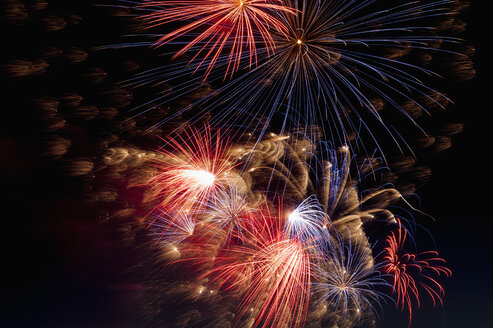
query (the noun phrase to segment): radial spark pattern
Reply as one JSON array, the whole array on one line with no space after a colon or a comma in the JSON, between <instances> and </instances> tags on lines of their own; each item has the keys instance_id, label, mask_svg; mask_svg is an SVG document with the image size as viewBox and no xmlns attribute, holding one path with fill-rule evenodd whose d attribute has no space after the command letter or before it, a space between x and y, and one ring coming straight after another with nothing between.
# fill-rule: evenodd
<instances>
[{"instance_id":1,"label":"radial spark pattern","mask_svg":"<svg viewBox=\"0 0 493 328\"><path fill-rule=\"evenodd\" d=\"M393 276L393 292L397 297L397 304L403 312L406 308L409 314L409 320L411 323L414 301L420 308L420 294L423 290L431 299L435 307L438 304L443 305L442 298L445 292L442 286L435 278L442 275L448 277L452 275L451 270L444 266L445 260L439 257L437 251L429 251L416 254L406 252L405 249L408 231L404 229L399 220L397 231L391 233L387 240L387 246L385 249L385 265L382 271Z\"/></svg>"}]
</instances>

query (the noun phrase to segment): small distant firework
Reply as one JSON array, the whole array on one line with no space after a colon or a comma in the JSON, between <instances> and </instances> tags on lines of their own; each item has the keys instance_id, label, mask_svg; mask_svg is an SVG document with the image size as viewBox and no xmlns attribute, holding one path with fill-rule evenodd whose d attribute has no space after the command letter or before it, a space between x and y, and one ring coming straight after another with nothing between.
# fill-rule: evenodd
<instances>
[{"instance_id":1,"label":"small distant firework","mask_svg":"<svg viewBox=\"0 0 493 328\"><path fill-rule=\"evenodd\" d=\"M152 226L149 231L153 235L156 242L164 241L171 244L179 243L193 235L196 223L194 219L190 214L182 212L177 212L171 213L159 210L152 214L155 215Z\"/></svg>"},{"instance_id":2,"label":"small distant firework","mask_svg":"<svg viewBox=\"0 0 493 328\"><path fill-rule=\"evenodd\" d=\"M249 67L257 63L257 43L262 44L267 54L272 54L276 46L270 33L272 29L280 33L287 33L287 27L275 12L282 12L288 14L294 14L295 10L284 5L282 0L192 0L170 1L152 1L146 0L139 7L149 12L141 17L149 23L149 28L176 22L184 22L184 25L160 37L154 44L158 47L171 42L183 36L190 38L184 47L174 55L178 57L191 50L196 50L191 62L199 57L199 63L195 70L204 65L208 66L203 79L206 79L217 62L226 65L225 74L233 74L240 66L241 61L246 51Z\"/></svg>"},{"instance_id":3,"label":"small distant firework","mask_svg":"<svg viewBox=\"0 0 493 328\"><path fill-rule=\"evenodd\" d=\"M219 234L225 235L227 242L232 238L244 239L244 232L251 224L250 220L251 212L254 211L246 200L246 195L240 192L236 186L234 186L224 190L220 190L214 198L209 199L204 209L203 221L207 223L211 226L211 229Z\"/></svg>"},{"instance_id":4,"label":"small distant firework","mask_svg":"<svg viewBox=\"0 0 493 328\"><path fill-rule=\"evenodd\" d=\"M403 312L406 307L409 314L409 320L411 323L413 311L413 300L417 303L417 307L420 308L420 291L423 290L431 297L434 307L438 303L443 306L442 299L445 292L441 284L434 278L441 275L448 277L452 275L451 270L442 265L446 261L439 257L437 251L429 251L416 254L408 253L404 249L408 233L402 226L399 220L398 225L397 232L392 232L387 239L387 245L385 251L383 272L392 276L393 280L393 292L397 297L397 304Z\"/></svg>"}]
</instances>

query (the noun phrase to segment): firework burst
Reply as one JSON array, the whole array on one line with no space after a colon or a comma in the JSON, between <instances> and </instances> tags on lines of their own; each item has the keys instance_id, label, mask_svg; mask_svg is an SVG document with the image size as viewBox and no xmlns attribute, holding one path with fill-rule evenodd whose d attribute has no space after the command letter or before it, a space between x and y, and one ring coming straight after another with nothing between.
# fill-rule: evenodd
<instances>
[{"instance_id":1,"label":"firework burst","mask_svg":"<svg viewBox=\"0 0 493 328\"><path fill-rule=\"evenodd\" d=\"M351 242L351 240L345 241L335 233L331 235L337 241L333 243L327 243L324 253L325 257L319 261L318 265L314 266L314 272L315 280L312 286L314 292L318 297L318 303L327 302L329 308L336 311L342 311L343 315L350 311L355 312L357 317L362 318L365 310L370 309L376 314L377 308L381 308L381 303L387 295L377 290L378 287L387 285L379 270L382 264L374 264L372 252L370 248L360 246Z\"/></svg>"},{"instance_id":2,"label":"firework burst","mask_svg":"<svg viewBox=\"0 0 493 328\"><path fill-rule=\"evenodd\" d=\"M437 251L429 251L416 254L408 253L404 249L408 233L402 226L399 220L397 232L392 232L387 239L387 245L385 251L383 272L392 276L393 280L393 292L397 297L397 304L403 312L406 307L409 314L409 322L411 322L413 311L413 300L420 308L420 291L424 290L430 297L435 307L438 303L443 306L442 298L444 294L444 289L435 277L442 275L448 277L452 276L451 270L442 265L446 261L439 257Z\"/></svg>"},{"instance_id":3,"label":"firework burst","mask_svg":"<svg viewBox=\"0 0 493 328\"><path fill-rule=\"evenodd\" d=\"M253 224L245 239L245 245L228 248L222 257L216 258L216 266L209 274L214 282L226 290L235 289L241 292L242 297L238 309L238 319L252 318L252 327L302 327L306 318L309 301L310 271L310 257L307 247L301 244L298 240L287 237L283 228L283 220L279 217L272 217L268 210L259 209L252 217Z\"/></svg>"},{"instance_id":4,"label":"firework burst","mask_svg":"<svg viewBox=\"0 0 493 328\"><path fill-rule=\"evenodd\" d=\"M322 238L324 235L328 234L328 229L330 221L329 217L323 210L316 197L313 195L304 200L288 215L285 228L287 235L291 238L296 238L302 241L310 243Z\"/></svg>"},{"instance_id":5,"label":"firework burst","mask_svg":"<svg viewBox=\"0 0 493 328\"><path fill-rule=\"evenodd\" d=\"M226 86L233 108L259 108L256 98L261 100L267 110L259 114L272 118L277 110L285 111L284 125L289 125L290 121L317 125L322 128L326 127L325 136L343 143L350 143L353 136L347 131L359 131L367 126L367 111L396 139L399 134L392 131L380 115L374 100L378 98L399 110L403 116L416 123L400 106L399 101L411 101L426 112L424 105L413 97L422 98L440 104L447 97L422 83L422 77L438 75L422 66L409 63L386 52L385 47L392 47L399 50L409 48L439 52L434 45L438 42L453 43L460 40L431 34L432 27L423 24L428 17L448 14L450 1L439 1L423 4L415 2L372 11L375 1L363 1L359 2L342 0L329 2L303 0L299 1L291 0L289 4L300 11L297 15L285 15L284 20L288 28L287 36L273 33L277 47L275 54L269 57L255 70L237 79L231 87ZM334 122L328 126L322 122ZM260 84L263 88L252 88Z\"/></svg>"},{"instance_id":6,"label":"firework burst","mask_svg":"<svg viewBox=\"0 0 493 328\"><path fill-rule=\"evenodd\" d=\"M170 32L163 35L156 41L155 46L161 46L184 36L193 39L174 55L180 56L193 49L196 53L191 61L200 58L196 70L205 64L207 67L204 78L205 80L218 61L226 64L225 75L232 74L240 67L241 60L246 51L249 67L257 63L257 44L262 44L268 55L275 51L275 44L270 32L271 28L280 33L287 33L287 27L278 17L276 12L280 12L290 15L294 14L295 10L284 5L282 0L189 0L185 1L144 1L139 7L150 12L142 16L151 28L179 21L186 24Z\"/></svg>"},{"instance_id":7,"label":"firework burst","mask_svg":"<svg viewBox=\"0 0 493 328\"><path fill-rule=\"evenodd\" d=\"M174 138L169 139L167 145L172 149L159 151L162 156L151 165L157 169L157 174L151 178L148 184L151 186L152 198L160 202L156 209L168 212L177 212L191 213L215 195L223 186L222 182L227 176L232 167L228 151L228 142L221 139L219 131L214 138L210 129L207 125L202 133L193 127Z\"/></svg>"},{"instance_id":8,"label":"firework burst","mask_svg":"<svg viewBox=\"0 0 493 328\"><path fill-rule=\"evenodd\" d=\"M251 212L255 211L247 201L246 199L246 195L239 190L237 186L233 186L221 191L213 198L211 198L205 206L203 216L203 221L209 224L211 228L211 230L218 234L223 235L227 242L232 238L237 238L244 241L244 231L251 226Z\"/></svg>"},{"instance_id":9,"label":"firework burst","mask_svg":"<svg viewBox=\"0 0 493 328\"><path fill-rule=\"evenodd\" d=\"M453 50L463 42L458 38L447 36L441 18L457 15L456 1L447 0L423 2L413 2L392 6L369 0L359 2L346 0L331 1L284 0L287 10L277 9L276 13L282 28L274 28L266 40L272 40L273 47L270 42L261 42L255 50L257 66L218 86L218 90L211 92L181 109L180 113L194 109L193 120L198 120L220 107L221 112L212 119L210 123L241 126L247 118L256 117L273 124L282 132L292 128L301 128L310 136L314 125L318 126L324 137L340 145L357 142L366 147L380 147L379 141L382 135L389 135L399 148L411 147L400 133L396 123L380 112L383 108L397 111L399 116L414 125L424 134L414 117L407 112L410 107L427 114L431 107L444 107L449 101L447 96L431 87L426 81L440 78L439 74L428 68L420 59L449 56L467 61L469 57ZM204 75L212 83L219 82L224 75L239 67L240 59L253 57L245 49L242 54L221 54L211 60L219 74L211 74L210 65L204 71L195 65L184 66L175 64L153 69L125 82L125 86L145 86L165 81L177 87L172 95L161 95L151 103L160 105L195 93ZM199 71L201 75L183 82L179 77ZM265 133L267 125L253 127ZM137 108L146 111L148 102ZM143 43L130 43L122 46L135 46ZM364 132L367 138L357 139ZM167 118L158 124L167 123Z\"/></svg>"}]
</instances>

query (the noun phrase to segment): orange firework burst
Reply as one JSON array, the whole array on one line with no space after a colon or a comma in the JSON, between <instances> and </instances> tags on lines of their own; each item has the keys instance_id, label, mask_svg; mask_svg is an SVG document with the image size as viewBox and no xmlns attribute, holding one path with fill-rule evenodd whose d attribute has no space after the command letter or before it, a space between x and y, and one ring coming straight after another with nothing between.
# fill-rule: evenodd
<instances>
[{"instance_id":1,"label":"orange firework burst","mask_svg":"<svg viewBox=\"0 0 493 328\"><path fill-rule=\"evenodd\" d=\"M276 12L295 14L296 10L285 6L281 0L181 0L179 1L146 1L140 6L151 11L151 12L141 17L148 22L150 28L165 24L179 21L189 22L169 33L165 34L156 41L155 45L159 46L173 41L182 36L188 36L193 39L173 56L179 56L190 50L195 48L197 51L192 60L196 59L200 54L204 54L197 68L204 64L208 65L204 79L208 76L222 53L229 50L228 63L225 75L232 74L239 68L242 57L248 57L249 66L257 62L257 47L256 43L260 43L262 48L269 56L275 48L274 41L270 33L271 28L278 32L286 34L288 30L285 24L276 17Z\"/></svg>"},{"instance_id":2,"label":"orange firework burst","mask_svg":"<svg viewBox=\"0 0 493 328\"><path fill-rule=\"evenodd\" d=\"M152 188L153 198L158 200L159 204L155 209L166 212L181 212L188 213L205 203L209 198L214 196L222 187L222 180L227 177L227 173L232 167L230 159L228 141L222 140L219 130L213 138L210 128L206 125L203 133L193 127L185 131L180 135L167 141L171 150L160 150L161 157L154 161L153 165L159 173L150 179L149 184Z\"/></svg>"},{"instance_id":3,"label":"orange firework burst","mask_svg":"<svg viewBox=\"0 0 493 328\"><path fill-rule=\"evenodd\" d=\"M429 251L416 254L412 254L402 250L406 241L408 232L403 228L399 220L397 233L392 232L387 239L387 245L384 258L386 263L383 269L384 273L392 275L393 281L393 291L397 296L397 304L403 311L406 306L409 314L409 322L411 322L412 314L413 298L416 302L419 309L420 305L419 292L421 288L431 297L434 306L438 303L442 304L442 297L444 294L444 290L440 283L432 275L439 276L443 274L448 277L452 275L451 270L440 264L446 261L439 257L437 251Z\"/></svg>"},{"instance_id":4,"label":"orange firework burst","mask_svg":"<svg viewBox=\"0 0 493 328\"><path fill-rule=\"evenodd\" d=\"M232 247L224 251L224 255L217 258L215 267L209 274L216 283L225 290L234 289L242 293L243 297L239 307L237 321L249 315L253 320L253 327L302 327L305 320L309 304L310 266L310 258L306 248L300 241L290 238L286 234L283 228L283 220L278 217L272 217L268 211L259 210L255 213L251 213L253 224L244 245Z\"/></svg>"}]
</instances>

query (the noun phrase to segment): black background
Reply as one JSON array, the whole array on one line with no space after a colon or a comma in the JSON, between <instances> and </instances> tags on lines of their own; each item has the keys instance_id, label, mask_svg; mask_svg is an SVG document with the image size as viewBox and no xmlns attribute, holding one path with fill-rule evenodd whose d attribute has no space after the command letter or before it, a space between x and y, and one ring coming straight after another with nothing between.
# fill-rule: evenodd
<instances>
[{"instance_id":1,"label":"black background","mask_svg":"<svg viewBox=\"0 0 493 328\"><path fill-rule=\"evenodd\" d=\"M21 116L14 100L3 102L0 146L2 185L3 192L1 207L2 255L0 259L2 274L1 312L0 327L139 327L133 308L123 301L127 292L114 284L124 268L123 261L114 261L124 256L113 245L115 238L111 230L85 223L85 216L90 214L70 209L79 208L77 196L56 192L57 186L64 185L66 181L51 181L49 172L35 155L34 145L23 132L30 129L29 119ZM493 310L493 291L492 222L490 194L491 186L491 114L491 84L489 72L491 32L491 14L486 1L474 0L464 18L468 25L466 39L478 49L474 58L477 75L474 80L457 85L450 94L456 105L449 107L450 115L466 125L465 132L453 138L453 148L434 158L432 180L420 193L423 210L435 217L437 221L429 225L441 253L453 271L453 277L445 282L446 289L445 308L432 310L425 301L422 310L416 312L412 326L417 328L440 327L493 327L490 317ZM383 313L379 327L407 327L407 316L389 308ZM93 239L94 248L87 248L86 238ZM5 30L1 32L9 38L16 37ZM13 99L5 95L2 99Z\"/></svg>"}]
</instances>

